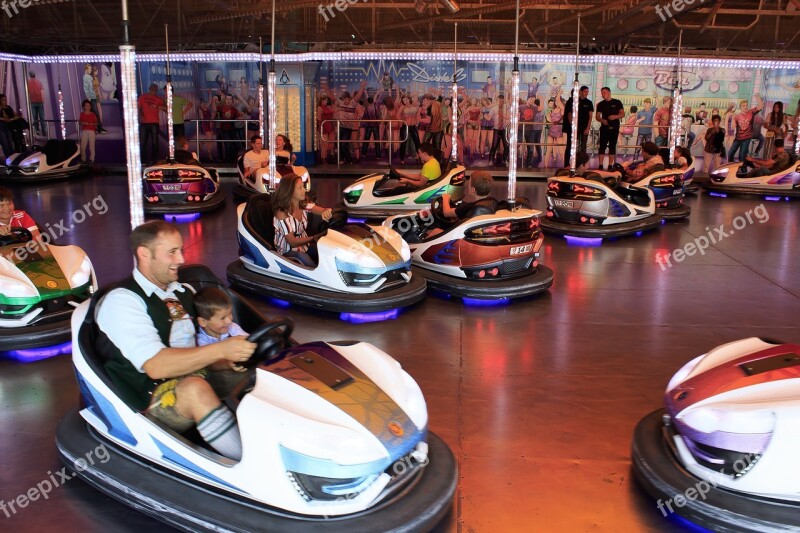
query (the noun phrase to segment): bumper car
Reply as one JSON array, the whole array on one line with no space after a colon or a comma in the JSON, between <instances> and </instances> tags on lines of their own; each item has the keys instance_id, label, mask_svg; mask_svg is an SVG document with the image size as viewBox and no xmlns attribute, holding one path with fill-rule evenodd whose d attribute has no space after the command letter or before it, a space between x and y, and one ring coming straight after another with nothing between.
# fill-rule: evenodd
<instances>
[{"instance_id":1,"label":"bumper car","mask_svg":"<svg viewBox=\"0 0 800 533\"><path fill-rule=\"evenodd\" d=\"M337 312L377 313L408 306L424 298L426 287L425 279L411 274L410 248L397 233L388 228L372 227L362 223L346 224L343 212L317 243L319 262L316 267L310 268L277 253L274 246L273 215L269 195L261 194L252 197L237 208L240 258L227 267L227 278L233 286L270 297L309 307Z\"/></svg>"},{"instance_id":2,"label":"bumper car","mask_svg":"<svg viewBox=\"0 0 800 533\"><path fill-rule=\"evenodd\" d=\"M0 169L0 180L10 181L23 183L62 179L82 176L88 172L90 166L81 164L80 157L80 150L76 142L72 140L48 140L43 148L34 147L31 151L13 154L5 159L5 166Z\"/></svg>"},{"instance_id":3,"label":"bumper car","mask_svg":"<svg viewBox=\"0 0 800 533\"><path fill-rule=\"evenodd\" d=\"M764 339L749 338L720 346L686 364L669 382L665 395L666 409L656 411L642 419L636 427L632 448L634 473L641 484L657 501L657 507L665 517L674 512L713 531L797 531L800 527L800 467L796 451L800 433L800 395L797 388L800 383L800 347Z\"/></svg>"},{"instance_id":4,"label":"bumper car","mask_svg":"<svg viewBox=\"0 0 800 533\"><path fill-rule=\"evenodd\" d=\"M728 163L719 167L710 173L708 180L701 185L705 190L717 195L738 194L754 195L795 198L800 198L800 165L795 155L790 154L791 164L787 169L770 175L755 177L747 177L741 162Z\"/></svg>"},{"instance_id":5,"label":"bumper car","mask_svg":"<svg viewBox=\"0 0 800 533\"><path fill-rule=\"evenodd\" d=\"M30 232L24 228L12 228L11 234L0 237L0 351L4 352L50 346L70 340L70 316L77 305L88 298L95 290L97 285L92 263L83 251L77 245L57 246L39 243L33 240ZM28 356L20 354L21 359Z\"/></svg>"},{"instance_id":6,"label":"bumper car","mask_svg":"<svg viewBox=\"0 0 800 533\"><path fill-rule=\"evenodd\" d=\"M107 357L98 341L93 309L101 294L78 307L73 318L73 361L82 396L81 406L63 417L55 434L58 453L65 466L90 485L129 506L184 531L329 531L333 532L400 531L428 531L450 510L457 481L457 464L448 446L428 429L427 408L418 384L389 355L369 344L356 341L296 343L291 339L292 323L287 319L268 321L236 293L228 291L234 303L234 317L260 346L249 363L257 364L251 379L246 379L224 402L236 412L243 448L242 460L235 462L214 452L191 430L181 435L123 402L103 366ZM180 276L195 287L220 283L205 267L183 267ZM104 462L92 454L101 446L105 446Z\"/></svg>"},{"instance_id":7,"label":"bumper car","mask_svg":"<svg viewBox=\"0 0 800 533\"><path fill-rule=\"evenodd\" d=\"M592 171L583 176L557 176L548 179L546 198L547 204L546 216L541 222L541 226L544 231L569 237L590 238L610 238L636 234L657 227L663 219L657 212L655 195L651 188L621 182L615 173L600 173Z\"/></svg>"},{"instance_id":8,"label":"bumper car","mask_svg":"<svg viewBox=\"0 0 800 533\"><path fill-rule=\"evenodd\" d=\"M449 194L454 202L464 197L465 167L451 162L444 169L438 180L430 181L423 189L399 184L399 175L394 168L390 166L388 173L368 174L343 190L345 208L351 216L369 218L384 218L397 214L415 212L428 205L434 199L445 193Z\"/></svg>"},{"instance_id":9,"label":"bumper car","mask_svg":"<svg viewBox=\"0 0 800 533\"><path fill-rule=\"evenodd\" d=\"M529 208L526 202L518 201L516 207L490 198L478 201L463 220L452 221L445 217L442 208L443 199L439 197L432 202L431 209L407 215L394 215L382 224L400 233L409 245L414 273L425 278L429 287L443 293L466 298L489 300L525 297L545 291L553 284L553 270L539 264L540 249L544 241L539 226L539 212Z\"/></svg>"},{"instance_id":10,"label":"bumper car","mask_svg":"<svg viewBox=\"0 0 800 533\"><path fill-rule=\"evenodd\" d=\"M176 162L164 161L152 166L146 167L143 172L142 186L144 198L144 213L152 214L195 213L211 211L223 207L225 200L225 193L220 187L220 182L216 169L203 167L198 164L184 164Z\"/></svg>"},{"instance_id":11,"label":"bumper car","mask_svg":"<svg viewBox=\"0 0 800 533\"><path fill-rule=\"evenodd\" d=\"M692 194L698 192L700 188L698 184L694 183L695 168L691 166L683 172L684 194Z\"/></svg>"},{"instance_id":12,"label":"bumper car","mask_svg":"<svg viewBox=\"0 0 800 533\"><path fill-rule=\"evenodd\" d=\"M269 176L266 172L257 177L254 173L246 177L244 175L244 155L240 156L237 160L237 166L239 183L234 190L234 193L237 197L246 199L255 194L264 193L270 193L275 190L281 177L290 174L295 174L301 177L307 192L310 191L311 182L309 173L305 166L291 166L289 157L276 155L276 181L273 185L269 183Z\"/></svg>"},{"instance_id":13,"label":"bumper car","mask_svg":"<svg viewBox=\"0 0 800 533\"><path fill-rule=\"evenodd\" d=\"M691 213L691 208L683 203L687 184L693 180L694 169L690 168L683 171L670 168L668 164L666 169L656 171L632 185L642 188L648 188L652 190L656 201L656 214L667 220L676 220L688 217ZM633 161L626 167L617 163L613 171L593 170L605 180L616 177L619 182L623 182L623 176L626 169L633 169L643 161ZM697 190L696 185L693 190Z\"/></svg>"}]
</instances>

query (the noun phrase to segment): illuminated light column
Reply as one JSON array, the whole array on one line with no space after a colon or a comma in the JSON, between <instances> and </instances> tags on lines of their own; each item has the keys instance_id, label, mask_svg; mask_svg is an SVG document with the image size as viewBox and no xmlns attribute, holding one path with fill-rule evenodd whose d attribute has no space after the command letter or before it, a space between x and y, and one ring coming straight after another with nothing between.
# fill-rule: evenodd
<instances>
[{"instance_id":1,"label":"illuminated light column","mask_svg":"<svg viewBox=\"0 0 800 533\"><path fill-rule=\"evenodd\" d=\"M800 155L800 113L795 118L794 133L795 137L795 141L794 150L795 154Z\"/></svg>"},{"instance_id":2,"label":"illuminated light column","mask_svg":"<svg viewBox=\"0 0 800 533\"><path fill-rule=\"evenodd\" d=\"M674 165L675 159L675 149L678 143L680 129L682 116L682 82L681 59L682 29L679 34L677 72L674 91L673 92L673 105L670 135L669 138L669 162Z\"/></svg>"},{"instance_id":3,"label":"illuminated light column","mask_svg":"<svg viewBox=\"0 0 800 533\"><path fill-rule=\"evenodd\" d=\"M453 79L451 102L451 121L450 121L452 130L451 137L451 160L456 162L458 157L457 144L458 108L457 60L457 29L458 23L455 23L454 40L454 56Z\"/></svg>"},{"instance_id":4,"label":"illuminated light column","mask_svg":"<svg viewBox=\"0 0 800 533\"><path fill-rule=\"evenodd\" d=\"M574 79L572 93L572 109L570 150L569 157L570 175L573 176L577 173L577 165L576 158L578 141L579 97L580 86L579 81L579 65L580 43L580 28L581 30L580 19L581 16L579 12L578 17L578 22Z\"/></svg>"},{"instance_id":5,"label":"illuminated light column","mask_svg":"<svg viewBox=\"0 0 800 533\"><path fill-rule=\"evenodd\" d=\"M508 171L508 187L507 196L510 203L513 207L516 197L517 144L517 130L519 121L518 110L519 88L519 61L518 52L519 32L520 2L517 0L516 5L516 23L515 46L515 54L513 60L511 101L509 105L509 112L511 116L509 138Z\"/></svg>"},{"instance_id":6,"label":"illuminated light column","mask_svg":"<svg viewBox=\"0 0 800 533\"><path fill-rule=\"evenodd\" d=\"M134 45L121 45L120 49L121 77L126 154L127 161L131 225L134 228L144 223L141 157L140 151L135 66L136 57Z\"/></svg>"},{"instance_id":7,"label":"illuminated light column","mask_svg":"<svg viewBox=\"0 0 800 533\"><path fill-rule=\"evenodd\" d=\"M66 130L65 111L64 107L63 94L60 83L59 82L57 96L58 94L58 104L60 127L61 139L66 141Z\"/></svg>"},{"instance_id":8,"label":"illuminated light column","mask_svg":"<svg viewBox=\"0 0 800 533\"><path fill-rule=\"evenodd\" d=\"M276 187L276 131L277 127L276 120L276 75L273 64L268 75L268 119L269 133L268 131L269 142L268 146L269 152L269 185L273 191Z\"/></svg>"},{"instance_id":9,"label":"illuminated light column","mask_svg":"<svg viewBox=\"0 0 800 533\"><path fill-rule=\"evenodd\" d=\"M682 117L682 89L676 86L675 90L673 92L673 105L670 136L669 141L669 155L670 163L675 163L675 149L678 143Z\"/></svg>"},{"instance_id":10,"label":"illuminated light column","mask_svg":"<svg viewBox=\"0 0 800 533\"><path fill-rule=\"evenodd\" d=\"M518 109L520 72L518 66L518 58L514 57L514 67L512 74L511 101L509 105L510 122L509 133L508 175L508 200L513 201L516 197L516 182L517 164L518 142L519 110Z\"/></svg>"},{"instance_id":11,"label":"illuminated light column","mask_svg":"<svg viewBox=\"0 0 800 533\"><path fill-rule=\"evenodd\" d=\"M122 0L122 13L123 43L120 47L120 56L123 117L123 128L125 136L126 156L128 172L129 202L132 229L144 223L141 157L139 139L139 130L135 67L136 59L135 46L130 45L130 37L127 0Z\"/></svg>"},{"instance_id":12,"label":"illuminated light column","mask_svg":"<svg viewBox=\"0 0 800 533\"><path fill-rule=\"evenodd\" d=\"M264 82L264 74L263 67L264 69L263 54L263 46L262 39L259 37L259 80L258 95L259 117L259 134L263 139L264 135L265 115L265 97L264 93L265 89Z\"/></svg>"},{"instance_id":13,"label":"illuminated light column","mask_svg":"<svg viewBox=\"0 0 800 533\"><path fill-rule=\"evenodd\" d=\"M169 156L168 158L170 162L174 162L175 147L173 125L173 92L169 74L167 74L166 90L167 106L168 145L168 152Z\"/></svg>"},{"instance_id":14,"label":"illuminated light column","mask_svg":"<svg viewBox=\"0 0 800 533\"><path fill-rule=\"evenodd\" d=\"M276 87L275 58L275 21L276 17L275 8L275 0L272 0L271 49L270 70L268 76L268 105L269 137L268 141L269 159L268 164L269 188L273 191L276 187Z\"/></svg>"},{"instance_id":15,"label":"illuminated light column","mask_svg":"<svg viewBox=\"0 0 800 533\"><path fill-rule=\"evenodd\" d=\"M259 85L258 93L259 101L258 103L259 107L259 134L263 140L264 135L264 131L265 119L264 121L265 109L264 111L265 101L264 93L265 87L262 81Z\"/></svg>"},{"instance_id":16,"label":"illuminated light column","mask_svg":"<svg viewBox=\"0 0 800 533\"><path fill-rule=\"evenodd\" d=\"M168 25L165 23L166 56L166 88L167 110L168 142L168 158L171 163L174 163L175 143L173 125L173 92L171 80L169 54Z\"/></svg>"}]
</instances>

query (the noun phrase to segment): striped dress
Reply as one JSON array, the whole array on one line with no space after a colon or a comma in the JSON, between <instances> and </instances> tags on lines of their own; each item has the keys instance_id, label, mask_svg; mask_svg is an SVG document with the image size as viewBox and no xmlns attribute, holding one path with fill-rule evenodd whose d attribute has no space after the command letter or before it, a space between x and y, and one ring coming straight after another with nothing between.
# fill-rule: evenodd
<instances>
[{"instance_id":1,"label":"striped dress","mask_svg":"<svg viewBox=\"0 0 800 533\"><path fill-rule=\"evenodd\" d=\"M286 238L287 234L294 234L295 237L300 238L306 237L307 219L307 211L303 209L301 220L297 220L290 213L285 219L281 220L276 217L273 218L273 224L275 233L274 242L276 248L279 254L283 255L293 250ZM297 251L306 252L308 249L308 245L302 245L293 249Z\"/></svg>"}]
</instances>

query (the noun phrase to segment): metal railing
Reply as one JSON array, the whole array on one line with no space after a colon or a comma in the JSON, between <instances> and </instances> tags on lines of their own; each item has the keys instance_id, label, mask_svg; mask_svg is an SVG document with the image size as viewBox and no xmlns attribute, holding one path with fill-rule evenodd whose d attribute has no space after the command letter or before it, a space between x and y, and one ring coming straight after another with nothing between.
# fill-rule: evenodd
<instances>
[{"instance_id":1,"label":"metal railing","mask_svg":"<svg viewBox=\"0 0 800 533\"><path fill-rule=\"evenodd\" d=\"M408 141L408 133L400 139L396 140L392 139L393 129L391 124L407 125L405 121L398 119L326 119L319 124L317 133L321 142L335 143L337 154L337 168L341 166L341 150L342 144L355 144L360 145L366 143L389 143L389 164L392 164L392 146L399 145ZM549 141L549 129L554 126L563 127L562 123L556 124L549 122L519 122L518 146L524 147L522 153L529 147L535 147L544 148L542 158L548 153L548 148L566 148L566 137L562 134L563 141L553 142ZM385 126L385 138L372 138L368 141L360 137L348 139L341 138L341 128L343 123L359 124L357 128L344 128L353 131L358 131L362 129L364 123L375 123ZM587 145L587 152L594 155L599 143L599 128L591 128ZM643 136L638 134L635 144L617 144L617 148L624 150L624 155L628 156L628 150L632 148L634 157L639 153ZM540 125L541 137L539 142L525 142L526 128L533 128ZM660 127L656 124L636 124L633 128L647 127L651 128L651 138L655 139L657 132ZM323 130L328 123L334 124L336 138L328 138ZM633 134L629 136L620 134L624 138L632 138ZM474 131L486 131L482 128ZM507 134L509 128L505 127Z\"/></svg>"},{"instance_id":2,"label":"metal railing","mask_svg":"<svg viewBox=\"0 0 800 533\"><path fill-rule=\"evenodd\" d=\"M246 151L250 145L250 136L259 134L258 129L259 119L200 119L188 119L184 121L194 123L195 127L194 138L186 140L195 143L195 152L199 158L202 157L200 147L201 143L213 143L222 145L229 143L243 144ZM201 129L201 123L212 123L212 132L222 131L218 128L213 128L214 124L227 123L234 123L233 127L230 131L236 132L237 129L243 129L235 127L235 123L244 123L244 138L226 139L222 139L216 136L213 138L200 137ZM250 130L250 124L256 124L256 130ZM223 153L217 155L224 159ZM252 131L252 135L247 134ZM208 150L210 156L210 150Z\"/></svg>"},{"instance_id":3,"label":"metal railing","mask_svg":"<svg viewBox=\"0 0 800 533\"><path fill-rule=\"evenodd\" d=\"M358 143L365 143L373 142L377 144L384 142L382 139L375 139L372 141L367 141L360 139L341 139L341 123L358 123L358 128L344 128L353 131L359 131L363 123L370 122L375 123L379 126L382 124L387 126L387 142L389 146L388 155L389 166L392 162L392 147L394 143L399 146L408 141L408 132L403 139L396 140L392 140L392 123L397 123L401 125L400 129L402 132L402 125L407 125L404 120L396 119L327 119L320 122L319 129L320 140L324 142L336 143L337 159L337 168L341 167L341 158L340 153L341 143L349 144ZM324 127L326 123L331 123L335 124L336 139L327 139L324 134Z\"/></svg>"},{"instance_id":4,"label":"metal railing","mask_svg":"<svg viewBox=\"0 0 800 533\"><path fill-rule=\"evenodd\" d=\"M43 136L48 140L60 138L60 127L61 121L54 119L46 119L41 121L45 123L45 131ZM80 142L80 129L79 120L75 119L67 119L64 121L67 126L67 138L74 137L76 141ZM35 124L30 120L26 119L29 123L28 133L25 136L30 138L30 145L35 144L36 139L35 130L37 129ZM51 125L53 134L51 136ZM74 125L74 131L73 131L72 125Z\"/></svg>"}]
</instances>

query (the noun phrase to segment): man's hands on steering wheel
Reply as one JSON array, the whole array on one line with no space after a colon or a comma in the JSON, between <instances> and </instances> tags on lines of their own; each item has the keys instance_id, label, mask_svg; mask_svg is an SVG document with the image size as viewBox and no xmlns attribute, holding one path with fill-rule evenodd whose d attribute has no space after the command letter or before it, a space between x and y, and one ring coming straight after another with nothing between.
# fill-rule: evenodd
<instances>
[{"instance_id":1,"label":"man's hands on steering wheel","mask_svg":"<svg viewBox=\"0 0 800 533\"><path fill-rule=\"evenodd\" d=\"M254 368L259 365L272 359L276 356L283 350L291 345L290 338L294 328L294 323L289 317L281 317L274 321L264 325L249 335L246 340L250 343L254 343L256 346L254 353L250 358L239 365L246 368Z\"/></svg>"},{"instance_id":2,"label":"man's hands on steering wheel","mask_svg":"<svg viewBox=\"0 0 800 533\"><path fill-rule=\"evenodd\" d=\"M439 222L447 224L452 223L454 219L446 216L444 209L444 203L445 199L441 196L434 198L431 203L431 211L435 219ZM450 203L450 199L448 197L447 201ZM452 207L452 204L449 205Z\"/></svg>"}]
</instances>

